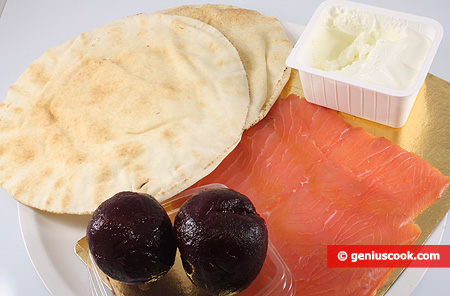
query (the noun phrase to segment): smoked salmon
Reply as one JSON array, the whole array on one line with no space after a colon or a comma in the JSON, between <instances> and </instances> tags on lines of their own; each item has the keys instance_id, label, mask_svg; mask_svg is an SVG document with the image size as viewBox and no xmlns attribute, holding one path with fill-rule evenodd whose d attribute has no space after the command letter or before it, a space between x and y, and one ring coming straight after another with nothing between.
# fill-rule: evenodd
<instances>
[{"instance_id":1,"label":"smoked salmon","mask_svg":"<svg viewBox=\"0 0 450 296\"><path fill-rule=\"evenodd\" d=\"M373 137L360 128L353 127L339 116L337 112L310 103L291 94L288 98L280 98L262 121L245 132L240 143L211 174L198 182L194 187L212 183L221 183L246 195L251 199L260 214L266 219L270 239L286 262L295 277L297 295L374 295L393 271L388 268L327 268L326 257L326 246L332 244L412 244L420 234L420 229L412 220L440 197L450 182L450 178L444 176L436 169L416 155L406 151L383 138Z\"/></svg>"}]
</instances>

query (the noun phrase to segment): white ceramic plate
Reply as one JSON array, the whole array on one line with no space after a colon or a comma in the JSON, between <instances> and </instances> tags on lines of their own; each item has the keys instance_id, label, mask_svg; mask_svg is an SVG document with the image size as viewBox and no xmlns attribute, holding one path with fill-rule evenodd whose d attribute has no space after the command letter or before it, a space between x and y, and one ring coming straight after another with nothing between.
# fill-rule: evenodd
<instances>
[{"instance_id":1,"label":"white ceramic plate","mask_svg":"<svg viewBox=\"0 0 450 296\"><path fill-rule=\"evenodd\" d=\"M46 287L52 295L77 296L91 295L88 274L85 266L74 253L74 247L76 242L85 235L85 228L90 217L86 216L50 214L18 204L19 221L23 238L28 254L37 273ZM425 273L426 269L413 268L405 270L386 295L392 296L409 295L417 285ZM287 22L283 22L282 24L292 42L296 42L305 26ZM447 215L433 233L426 243L434 245L440 243L447 219Z\"/></svg>"},{"instance_id":2,"label":"white ceramic plate","mask_svg":"<svg viewBox=\"0 0 450 296\"><path fill-rule=\"evenodd\" d=\"M81 260L77 257L74 251L75 243L81 238L85 236L85 230L90 216L62 215L48 213L30 208L21 204L18 204L19 223L21 228L23 238L28 254L37 273L46 287L52 295L81 296L91 295L88 274L85 266Z\"/></svg>"}]
</instances>

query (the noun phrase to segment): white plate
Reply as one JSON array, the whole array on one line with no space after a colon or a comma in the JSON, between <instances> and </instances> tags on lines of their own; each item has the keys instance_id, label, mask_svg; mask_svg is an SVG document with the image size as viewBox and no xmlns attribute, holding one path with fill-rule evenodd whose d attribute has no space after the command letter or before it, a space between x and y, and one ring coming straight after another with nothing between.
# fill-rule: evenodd
<instances>
[{"instance_id":1,"label":"white plate","mask_svg":"<svg viewBox=\"0 0 450 296\"><path fill-rule=\"evenodd\" d=\"M51 214L37 210L18 204L19 223L21 228L22 235L28 254L35 269L44 284L52 295L77 296L91 295L87 270L85 266L74 253L74 247L76 242L85 235L85 229L90 216L65 215ZM425 273L426 269L413 268L405 270L386 295L392 296L409 295L417 285ZM282 24L292 42L296 42L305 26L287 22L283 22ZM446 215L426 243L434 245L440 243L447 219Z\"/></svg>"},{"instance_id":2,"label":"white plate","mask_svg":"<svg viewBox=\"0 0 450 296\"><path fill-rule=\"evenodd\" d=\"M85 230L90 216L62 215L48 213L30 208L18 203L18 208L19 222L23 238L28 254L35 269L44 284L52 295L81 296L91 295L88 276L86 268L82 261L78 258L74 252L75 243L81 238L85 236Z\"/></svg>"}]
</instances>

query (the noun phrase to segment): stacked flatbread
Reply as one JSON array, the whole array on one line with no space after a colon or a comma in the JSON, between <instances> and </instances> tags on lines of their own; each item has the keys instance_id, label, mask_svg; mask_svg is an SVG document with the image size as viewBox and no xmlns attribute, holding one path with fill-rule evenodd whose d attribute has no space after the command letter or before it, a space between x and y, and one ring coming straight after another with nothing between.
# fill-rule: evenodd
<instances>
[{"instance_id":1,"label":"stacked flatbread","mask_svg":"<svg viewBox=\"0 0 450 296\"><path fill-rule=\"evenodd\" d=\"M21 203L50 212L81 214L92 213L102 201L123 190L143 191L163 200L183 190L211 172L238 143L243 131L263 117L278 96L289 75L284 62L292 47L277 20L262 16L258 13L231 7L206 5L161 13L141 14L121 19L83 34L49 50L31 64L10 89L6 98L0 106L0 185ZM238 12L241 18L253 18L262 24L249 29L244 23L230 21L239 19ZM247 39L256 46L248 51L245 45ZM203 16L210 15L210 20L196 17L195 10ZM278 32L276 38L266 32L270 28Z\"/></svg>"},{"instance_id":2,"label":"stacked flatbread","mask_svg":"<svg viewBox=\"0 0 450 296\"><path fill-rule=\"evenodd\" d=\"M240 56L248 76L250 92L250 107L245 126L246 129L260 121L268 112L278 97L289 78L291 69L286 67L285 62L292 48L292 44L289 40L285 32L276 18L263 15L258 12L227 5L218 5L208 4L206 5L188 5L161 11L163 13L186 16L194 18L211 25L223 33L236 48Z\"/></svg>"}]
</instances>

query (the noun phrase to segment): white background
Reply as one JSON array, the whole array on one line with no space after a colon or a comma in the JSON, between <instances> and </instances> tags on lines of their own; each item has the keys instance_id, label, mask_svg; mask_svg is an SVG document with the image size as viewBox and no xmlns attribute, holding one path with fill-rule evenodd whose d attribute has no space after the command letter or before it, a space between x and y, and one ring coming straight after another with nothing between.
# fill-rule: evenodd
<instances>
[{"instance_id":1,"label":"white background","mask_svg":"<svg viewBox=\"0 0 450 296\"><path fill-rule=\"evenodd\" d=\"M209 3L225 3L256 10L267 15L272 15L281 20L306 25L316 8L323 1L315 0L287 0L265 1L258 0L230 1L205 1L99 0L38 0L0 0L0 10L4 6L3 13L0 18L0 100L4 99L8 88L34 59L40 56L45 50L81 33L122 17L141 12L150 12L162 9L186 4ZM21 238L17 212L17 203L0 188L0 295L38 295L49 295L32 266ZM450 82L450 1L446 0L357 0L360 2L433 18L439 21L443 26L445 31L443 40L429 72ZM435 268L428 271L412 295L450 295L450 268ZM442 244L450 245L450 231L445 229Z\"/></svg>"}]
</instances>

